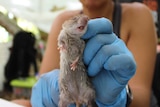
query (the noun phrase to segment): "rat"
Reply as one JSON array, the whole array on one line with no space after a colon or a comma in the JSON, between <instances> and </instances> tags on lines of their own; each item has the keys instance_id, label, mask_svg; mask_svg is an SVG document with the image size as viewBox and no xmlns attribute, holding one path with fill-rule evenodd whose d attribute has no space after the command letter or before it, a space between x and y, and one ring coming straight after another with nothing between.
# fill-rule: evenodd
<instances>
[{"instance_id":1,"label":"rat","mask_svg":"<svg viewBox=\"0 0 160 107\"><path fill-rule=\"evenodd\" d=\"M77 15L67 20L63 23L62 28L58 37L58 47L60 54L60 71L59 82L60 94L60 98L58 106L61 107L66 107L70 104L76 103L76 107L80 107L83 105L87 106L88 107L97 107L96 103L95 102L95 91L91 83L90 79L87 75L87 70L85 65L83 62L83 53L85 46L85 41L82 39L81 38L86 31L87 29L88 20L89 20L88 16L84 15L80 14L82 15Z\"/></svg>"}]
</instances>

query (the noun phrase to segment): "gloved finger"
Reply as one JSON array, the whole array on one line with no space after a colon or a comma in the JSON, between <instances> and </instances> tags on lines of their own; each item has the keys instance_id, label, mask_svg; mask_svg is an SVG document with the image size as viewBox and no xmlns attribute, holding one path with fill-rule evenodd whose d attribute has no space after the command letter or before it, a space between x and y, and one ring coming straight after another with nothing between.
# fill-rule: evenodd
<instances>
[{"instance_id":1,"label":"gloved finger","mask_svg":"<svg viewBox=\"0 0 160 107\"><path fill-rule=\"evenodd\" d=\"M41 91L43 82L40 78L39 81L34 85L32 89L31 102L32 107L44 107L42 95L42 89ZM38 102L40 103L37 103Z\"/></svg>"},{"instance_id":2,"label":"gloved finger","mask_svg":"<svg viewBox=\"0 0 160 107\"><path fill-rule=\"evenodd\" d=\"M114 56L112 55L117 55L121 53L124 53L124 49L123 51L119 46L112 44L108 44L110 45L104 45L96 54L91 61L88 66L88 75L90 76L94 76L98 74L103 68L104 70L104 64L108 61L109 57Z\"/></svg>"},{"instance_id":3,"label":"gloved finger","mask_svg":"<svg viewBox=\"0 0 160 107\"><path fill-rule=\"evenodd\" d=\"M45 78L50 78L51 85L50 83L49 87L50 86L49 88L52 90L50 90L51 92L52 100L58 107L59 97L59 93L60 95L59 90L59 85L58 81L59 77L59 71L60 73L59 69L57 69L53 71L52 70L51 74L46 75L49 76ZM54 77L53 78L53 76L54 76Z\"/></svg>"},{"instance_id":4,"label":"gloved finger","mask_svg":"<svg viewBox=\"0 0 160 107\"><path fill-rule=\"evenodd\" d=\"M31 98L32 107L56 107L58 106L59 96L58 82L59 70L54 70L52 71L47 73L40 77L40 78L37 83L36 83L32 89L32 93Z\"/></svg>"},{"instance_id":5,"label":"gloved finger","mask_svg":"<svg viewBox=\"0 0 160 107\"><path fill-rule=\"evenodd\" d=\"M136 68L136 64L134 59L132 58L134 57L132 57L125 53L126 54L120 54L111 56L108 60L108 61L104 63L104 68L109 71L111 72L111 73L114 77L117 82L119 82L119 84L127 84L128 80L135 74Z\"/></svg>"},{"instance_id":6,"label":"gloved finger","mask_svg":"<svg viewBox=\"0 0 160 107\"><path fill-rule=\"evenodd\" d=\"M118 99L121 92L121 91L125 89L126 84L119 84L111 73L110 71L107 71L103 69L102 71L101 69L101 73L100 71L96 76L92 78L92 83L95 88L96 94L96 100L99 101L104 104L108 104L108 105L113 103Z\"/></svg>"},{"instance_id":7,"label":"gloved finger","mask_svg":"<svg viewBox=\"0 0 160 107\"><path fill-rule=\"evenodd\" d=\"M100 34L94 37L87 42L86 45L84 52L84 62L87 66L91 61L92 59L100 49L103 45L110 44L114 42L117 38L117 36L113 33L111 34Z\"/></svg>"},{"instance_id":8,"label":"gloved finger","mask_svg":"<svg viewBox=\"0 0 160 107\"><path fill-rule=\"evenodd\" d=\"M89 39L98 34L111 34L113 31L113 27L111 22L109 22L111 21L105 18L98 18L96 19L92 19L88 21L88 27L86 32L83 36L82 39Z\"/></svg>"}]
</instances>

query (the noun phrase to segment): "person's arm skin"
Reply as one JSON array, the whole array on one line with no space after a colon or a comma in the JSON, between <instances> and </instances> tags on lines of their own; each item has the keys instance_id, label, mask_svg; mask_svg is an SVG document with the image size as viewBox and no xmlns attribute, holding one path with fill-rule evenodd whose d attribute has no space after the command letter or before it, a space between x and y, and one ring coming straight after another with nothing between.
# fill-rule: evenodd
<instances>
[{"instance_id":1,"label":"person's arm skin","mask_svg":"<svg viewBox=\"0 0 160 107\"><path fill-rule=\"evenodd\" d=\"M122 16L122 24L123 22L121 29L121 37L126 43L128 48L130 49L134 56L137 64L137 70L135 75L129 82L129 84L133 94L133 102L132 102L130 107L149 107L150 105L151 87L152 83L152 79L154 71L154 69L155 63L154 65L156 54L156 43L157 45L156 38L157 37L156 34L155 27L150 11L147 7L140 4L134 3L132 8L128 7L130 5L126 6L123 6L123 14L125 14L123 18ZM128 31L129 36L127 36L127 38L124 36L126 32L125 33L123 32L125 28L128 29L129 33Z\"/></svg>"},{"instance_id":2,"label":"person's arm skin","mask_svg":"<svg viewBox=\"0 0 160 107\"><path fill-rule=\"evenodd\" d=\"M25 106L26 107L32 107L29 100L23 99L15 99L17 100L13 100L10 102L14 103Z\"/></svg>"}]
</instances>

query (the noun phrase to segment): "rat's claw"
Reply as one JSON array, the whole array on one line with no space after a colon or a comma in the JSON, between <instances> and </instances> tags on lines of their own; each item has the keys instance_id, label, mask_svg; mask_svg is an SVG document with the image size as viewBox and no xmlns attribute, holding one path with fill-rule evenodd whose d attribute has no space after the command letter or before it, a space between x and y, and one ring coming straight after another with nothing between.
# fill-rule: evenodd
<instances>
[{"instance_id":1,"label":"rat's claw","mask_svg":"<svg viewBox=\"0 0 160 107\"><path fill-rule=\"evenodd\" d=\"M59 45L57 49L61 51L65 50L65 46L64 45L60 45L60 47Z\"/></svg>"},{"instance_id":2,"label":"rat's claw","mask_svg":"<svg viewBox=\"0 0 160 107\"><path fill-rule=\"evenodd\" d=\"M56 48L59 50L60 50L60 47Z\"/></svg>"},{"instance_id":3,"label":"rat's claw","mask_svg":"<svg viewBox=\"0 0 160 107\"><path fill-rule=\"evenodd\" d=\"M74 71L75 71L75 67L71 67L71 70Z\"/></svg>"},{"instance_id":4,"label":"rat's claw","mask_svg":"<svg viewBox=\"0 0 160 107\"><path fill-rule=\"evenodd\" d=\"M75 71L76 67L76 65L77 64L73 63L69 66L71 66L71 70L74 71Z\"/></svg>"},{"instance_id":5,"label":"rat's claw","mask_svg":"<svg viewBox=\"0 0 160 107\"><path fill-rule=\"evenodd\" d=\"M75 71L76 67L77 67L77 63L79 59L79 57L77 57L72 63L70 66L71 68L71 70Z\"/></svg>"}]
</instances>

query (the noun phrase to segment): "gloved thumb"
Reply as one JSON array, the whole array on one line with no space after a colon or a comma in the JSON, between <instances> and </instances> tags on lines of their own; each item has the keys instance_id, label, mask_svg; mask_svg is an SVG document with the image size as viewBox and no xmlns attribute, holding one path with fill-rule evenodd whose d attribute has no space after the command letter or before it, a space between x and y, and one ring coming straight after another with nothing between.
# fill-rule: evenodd
<instances>
[{"instance_id":1,"label":"gloved thumb","mask_svg":"<svg viewBox=\"0 0 160 107\"><path fill-rule=\"evenodd\" d=\"M92 38L92 37L97 35L98 34L111 34L113 32L113 28L112 24L110 20L105 18L99 18L95 19L92 19L88 21L88 27L86 32L83 36L82 39L88 39Z\"/></svg>"}]
</instances>

